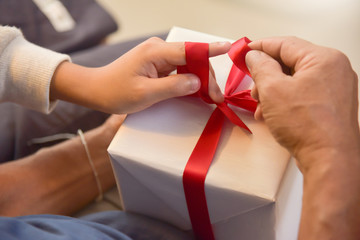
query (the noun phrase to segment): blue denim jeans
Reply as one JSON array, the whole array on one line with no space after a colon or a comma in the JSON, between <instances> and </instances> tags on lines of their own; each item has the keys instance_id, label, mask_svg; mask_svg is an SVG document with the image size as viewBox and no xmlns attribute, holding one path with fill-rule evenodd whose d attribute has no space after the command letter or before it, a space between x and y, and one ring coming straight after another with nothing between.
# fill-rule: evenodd
<instances>
[{"instance_id":1,"label":"blue denim jeans","mask_svg":"<svg viewBox=\"0 0 360 240\"><path fill-rule=\"evenodd\" d=\"M15 240L37 240L41 239L62 240L130 240L180 240L193 239L190 234L177 229L165 223L149 218L135 214L131 214L119 211L111 211L98 213L86 216L81 219L55 215L33 215L18 217L0 217L0 239Z\"/></svg>"},{"instance_id":2,"label":"blue denim jeans","mask_svg":"<svg viewBox=\"0 0 360 240\"><path fill-rule=\"evenodd\" d=\"M186 232L178 229L164 222L159 221L148 217L133 213L129 213L121 211L110 211L106 212L102 212L89 215L82 217L81 219L93 222L104 224L120 231L128 236L133 239L150 240L156 239L159 240L180 240L193 239L191 231Z\"/></svg>"}]
</instances>

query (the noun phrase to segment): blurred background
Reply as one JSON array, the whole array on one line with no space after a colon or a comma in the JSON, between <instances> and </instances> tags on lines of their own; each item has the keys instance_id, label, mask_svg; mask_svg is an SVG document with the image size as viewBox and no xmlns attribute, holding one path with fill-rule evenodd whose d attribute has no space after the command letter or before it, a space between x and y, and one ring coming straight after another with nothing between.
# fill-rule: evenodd
<instances>
[{"instance_id":1,"label":"blurred background","mask_svg":"<svg viewBox=\"0 0 360 240\"><path fill-rule=\"evenodd\" d=\"M108 42L117 42L140 36L167 31L173 26L177 26L191 29L236 40L242 36L246 36L253 40L266 37L291 35L303 38L317 44L339 49L349 57L356 72L360 76L360 0L354 0L274 0L270 1L262 0L156 0L149 1L140 0L97 0L101 5L111 13L121 27L108 38Z\"/></svg>"}]
</instances>

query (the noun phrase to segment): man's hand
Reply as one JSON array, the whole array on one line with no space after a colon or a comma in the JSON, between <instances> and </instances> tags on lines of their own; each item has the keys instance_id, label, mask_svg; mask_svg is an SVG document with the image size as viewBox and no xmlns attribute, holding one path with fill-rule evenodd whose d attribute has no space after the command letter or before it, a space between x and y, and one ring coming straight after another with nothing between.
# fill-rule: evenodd
<instances>
[{"instance_id":1,"label":"man's hand","mask_svg":"<svg viewBox=\"0 0 360 240\"><path fill-rule=\"evenodd\" d=\"M345 55L336 50L318 46L296 38L272 38L253 42L249 46L254 50L249 52L246 57L246 61L255 83L252 95L260 101L255 115L257 119L263 118L272 133L279 143L286 147L297 159L298 165L304 176L304 183L302 213L299 234L299 240L340 239L360 239L360 137L358 121L358 82L357 77Z\"/></svg>"},{"instance_id":2,"label":"man's hand","mask_svg":"<svg viewBox=\"0 0 360 240\"><path fill-rule=\"evenodd\" d=\"M248 52L246 59L256 85L252 94L260 103L255 115L256 119L263 118L277 140L300 160L302 153L306 155L314 151L320 151L335 148L344 151L351 151L360 146L357 114L358 108L357 91L358 87L357 76L352 69L349 61L345 55L336 50L318 46L297 38L274 38L252 42L249 46L256 51ZM309 163L299 162L306 168Z\"/></svg>"}]
</instances>

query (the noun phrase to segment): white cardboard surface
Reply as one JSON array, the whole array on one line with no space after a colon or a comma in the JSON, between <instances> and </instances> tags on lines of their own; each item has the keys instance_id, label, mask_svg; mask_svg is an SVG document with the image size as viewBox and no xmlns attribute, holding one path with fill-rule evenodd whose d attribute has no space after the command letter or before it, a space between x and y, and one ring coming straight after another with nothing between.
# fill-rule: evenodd
<instances>
[{"instance_id":1,"label":"white cardboard surface","mask_svg":"<svg viewBox=\"0 0 360 240\"><path fill-rule=\"evenodd\" d=\"M252 135L226 121L216 155L205 181L205 190L211 219L217 239L296 239L297 228L301 203L301 176L293 163L288 164L290 156L287 151L277 144L264 124L254 120L250 113L236 109L237 113L252 131ZM191 229L182 184L182 171L214 107L192 97L184 97L169 100L159 103L146 110L129 116L114 138L108 149L116 176L124 207L128 211L138 212L167 221L183 229ZM205 42L222 41L226 39L175 27L170 32L167 41L197 41ZM220 85L223 89L232 63L226 55L210 59ZM286 181L281 184L283 177Z\"/></svg>"}]
</instances>

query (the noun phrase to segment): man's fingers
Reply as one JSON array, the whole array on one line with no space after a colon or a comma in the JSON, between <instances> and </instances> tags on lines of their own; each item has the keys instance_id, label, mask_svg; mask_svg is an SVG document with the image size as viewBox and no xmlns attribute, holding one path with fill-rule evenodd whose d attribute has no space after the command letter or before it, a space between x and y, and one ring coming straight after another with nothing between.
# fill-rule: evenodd
<instances>
[{"instance_id":1,"label":"man's fingers","mask_svg":"<svg viewBox=\"0 0 360 240\"><path fill-rule=\"evenodd\" d=\"M262 101L270 92L274 91L274 86L278 86L282 84L284 80L288 78L289 76L283 73L281 65L275 60L271 57L265 53L257 50L253 50L248 52L246 56L246 63L248 67L255 84L251 92L251 94L255 99L259 101L254 116L256 120L263 120Z\"/></svg>"},{"instance_id":2,"label":"man's fingers","mask_svg":"<svg viewBox=\"0 0 360 240\"><path fill-rule=\"evenodd\" d=\"M259 121L264 120L264 119L261 106L262 105L258 104L256 110L254 114L254 118Z\"/></svg>"},{"instance_id":3,"label":"man's fingers","mask_svg":"<svg viewBox=\"0 0 360 240\"><path fill-rule=\"evenodd\" d=\"M259 101L258 91L256 85L254 85L251 90L251 97L258 101Z\"/></svg>"},{"instance_id":4,"label":"man's fingers","mask_svg":"<svg viewBox=\"0 0 360 240\"><path fill-rule=\"evenodd\" d=\"M251 91L251 95L254 99L258 101L257 107L255 112L254 114L254 118L257 120L263 120L262 110L261 106L261 102L259 100L259 95L256 85L254 85Z\"/></svg>"},{"instance_id":5,"label":"man's fingers","mask_svg":"<svg viewBox=\"0 0 360 240\"><path fill-rule=\"evenodd\" d=\"M254 41L249 44L249 47L254 50L259 50L264 52L273 58L284 63L287 66L291 68L296 68L296 65L306 56L314 51L315 45L307 41L294 37L279 37L275 38L270 38L259 40Z\"/></svg>"},{"instance_id":6,"label":"man's fingers","mask_svg":"<svg viewBox=\"0 0 360 240\"><path fill-rule=\"evenodd\" d=\"M287 76L282 72L282 68L280 64L270 56L263 52L255 50L251 50L253 51L248 52L246 56L246 62L247 66L256 85L258 91L261 93L261 86L267 82L270 82L282 79Z\"/></svg>"}]
</instances>

